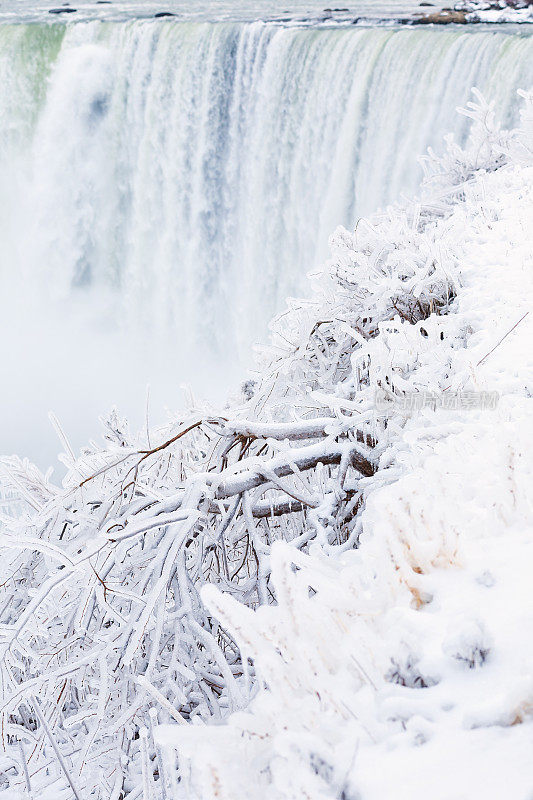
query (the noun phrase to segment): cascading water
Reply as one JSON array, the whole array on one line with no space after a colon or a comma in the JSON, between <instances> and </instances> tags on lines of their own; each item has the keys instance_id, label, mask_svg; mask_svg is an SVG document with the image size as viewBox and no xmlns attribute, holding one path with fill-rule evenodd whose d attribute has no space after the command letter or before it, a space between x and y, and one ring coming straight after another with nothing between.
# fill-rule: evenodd
<instances>
[{"instance_id":1,"label":"cascading water","mask_svg":"<svg viewBox=\"0 0 533 800\"><path fill-rule=\"evenodd\" d=\"M420 176L415 157L452 129L461 140L467 125L455 113L475 84L504 112L503 124L512 125L516 118L515 88L533 85L533 39L504 33L368 28L332 30L257 24L132 22L0 26L0 170L3 387L0 403L0 452L25 449L38 456L47 409L54 408L78 440L90 435L92 419L115 402L140 410L147 381L174 406L180 381L192 376L195 364L205 364L202 390L221 381L220 364L233 379L236 360L248 357L251 343L265 336L266 323L290 295L304 290L304 274L326 258L328 236L338 224L353 226L359 217L417 187ZM21 407L26 403L28 423L21 430ZM48 459L56 447L40 446Z\"/></svg>"}]
</instances>

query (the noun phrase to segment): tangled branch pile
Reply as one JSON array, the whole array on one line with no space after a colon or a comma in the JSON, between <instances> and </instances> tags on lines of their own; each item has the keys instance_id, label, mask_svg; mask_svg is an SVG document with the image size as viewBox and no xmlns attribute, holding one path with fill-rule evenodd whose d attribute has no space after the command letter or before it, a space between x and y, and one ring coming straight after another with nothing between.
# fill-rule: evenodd
<instances>
[{"instance_id":1,"label":"tangled branch pile","mask_svg":"<svg viewBox=\"0 0 533 800\"><path fill-rule=\"evenodd\" d=\"M468 333L460 328L452 338L442 321L452 308L460 281L457 223L450 216L480 176L530 155L528 119L514 135L497 131L492 110L479 96L467 111L474 119L470 145L465 153L450 141L444 158L428 154L424 201L402 203L370 221L360 219L353 234L340 228L331 239L332 259L314 280L311 300L293 301L272 327L272 345L262 352L257 380L244 384L241 398L220 412L194 407L166 429L133 436L115 412L105 422L105 448L91 446L76 458L63 436L67 477L59 488L26 462L3 460L4 486L24 506L16 516L4 514L0 531L2 554L0 729L3 743L17 762L19 741L29 767L27 778L19 760L13 785L39 780L68 781L75 795L113 800L172 796L174 776L151 735L154 723L200 724L246 708L256 688L254 668L255 646L225 618L223 603L214 602L220 617L207 607L201 588L210 583L251 610L283 600L287 582L271 577L277 542L289 543L297 566L297 551L332 557L356 549L363 533L363 515L368 494L402 474L397 445L408 414L393 402L407 392L444 389L453 384L452 350L463 347ZM317 592L319 577L305 585ZM388 402L376 405L376 391Z\"/></svg>"}]
</instances>

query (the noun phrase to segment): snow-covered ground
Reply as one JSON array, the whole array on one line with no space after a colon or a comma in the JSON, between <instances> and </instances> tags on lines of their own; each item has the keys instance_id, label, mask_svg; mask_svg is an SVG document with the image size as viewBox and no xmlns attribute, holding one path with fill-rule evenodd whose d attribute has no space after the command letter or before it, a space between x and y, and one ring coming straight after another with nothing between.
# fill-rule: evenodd
<instances>
[{"instance_id":1,"label":"snow-covered ground","mask_svg":"<svg viewBox=\"0 0 533 800\"><path fill-rule=\"evenodd\" d=\"M466 12L466 22L503 23L521 23L533 21L533 3L529 0L460 0L454 4L454 10Z\"/></svg>"},{"instance_id":2,"label":"snow-covered ground","mask_svg":"<svg viewBox=\"0 0 533 800\"><path fill-rule=\"evenodd\" d=\"M306 301L294 301L273 326L273 339L255 379L244 386L243 397L218 413L196 406L166 430L132 435L117 414L106 421L108 447L91 446L77 458L64 440L67 476L61 488L15 458L4 463L10 493L17 491L26 509L2 521L1 728L9 762L2 762L1 800L23 798L28 779L36 797L165 800L501 800L530 800L533 795L533 606L530 588L532 567L533 377L532 337L533 95L525 95L522 128L509 135L496 130L492 109L479 98L467 111L475 120L470 145L464 153L450 140L444 156L427 155L427 183L421 201L407 201L332 237L332 259L314 279L315 294ZM17 740L21 740L30 769L26 780Z\"/></svg>"}]
</instances>

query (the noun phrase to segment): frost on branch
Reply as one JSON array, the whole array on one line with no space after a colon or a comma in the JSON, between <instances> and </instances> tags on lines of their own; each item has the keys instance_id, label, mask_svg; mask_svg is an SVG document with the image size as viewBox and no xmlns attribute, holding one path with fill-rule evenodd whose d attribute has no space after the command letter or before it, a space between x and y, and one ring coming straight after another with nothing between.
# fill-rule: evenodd
<instances>
[{"instance_id":1,"label":"frost on branch","mask_svg":"<svg viewBox=\"0 0 533 800\"><path fill-rule=\"evenodd\" d=\"M391 540L380 557L351 586L349 576L337 583L337 568L343 559L357 563L371 494L398 479L404 469L401 436L409 416L400 408L381 410L374 400L378 387L394 398L416 390L445 390L452 380L454 354L465 346L464 325L453 322L453 311L461 284L460 218L455 177L443 192L444 170L437 163L438 190L428 185L422 202L405 203L358 224L353 233L339 228L331 239L332 258L313 280L314 293L307 301L291 301L288 310L272 324L272 344L261 352L258 374L226 410L192 407L166 429L133 436L115 411L104 423L105 448L90 446L76 459L58 425L68 472L61 488L24 462L5 461L5 492L18 498L16 512L2 513L1 677L0 731L11 753L21 741L30 767L30 779L52 761L51 780L72 781L82 795L115 800L138 797L141 774L145 796L177 797L176 775L152 737L156 723L175 724L187 736L205 737L205 723L243 713L257 689L275 680L286 700L315 693L313 714L320 711L330 691L311 664L322 659L327 674L338 671L367 698L357 712L345 708L335 693L329 726L356 713L360 736L377 737L371 691L396 669L405 686L419 674L427 685L437 678L412 647L392 664L364 615L378 615L393 585L408 602L423 605L427 598L407 540ZM317 748L312 739L297 741L287 733L286 746L311 765L305 777L285 773L278 778L314 797L351 796L346 774L355 755L351 744L336 762L329 745ZM459 155L452 146L445 162L460 179L462 196L475 191L478 169L495 169L521 135L497 134L482 102L473 111L478 123L471 149ZM454 552L447 538L443 545L419 544L420 570ZM348 627L363 649L348 653L342 609L349 609L355 596L358 611ZM269 621L274 600L287 613L291 628L273 634ZM317 637L287 660L285 655L305 627ZM197 763L192 757L179 768L183 787L189 767L194 785ZM328 600L325 618L315 619L313 597ZM367 593L379 571L381 592ZM211 796L202 776L202 800ZM258 754L271 774L270 756ZM339 647L323 644L331 633Z\"/></svg>"},{"instance_id":2,"label":"frost on branch","mask_svg":"<svg viewBox=\"0 0 533 800\"><path fill-rule=\"evenodd\" d=\"M434 186L439 186L448 193L460 191L461 186L478 172L485 171L490 172L504 165L507 160L506 154L511 139L517 137L517 132L513 135L506 131L502 131L497 124L494 103L488 103L479 91L474 88L475 101L470 101L465 108L461 108L457 111L472 120L469 145L464 151L455 141L451 133L446 138L447 148L443 156L437 156L430 147L427 155L420 158L424 170L427 183Z\"/></svg>"},{"instance_id":3,"label":"frost on branch","mask_svg":"<svg viewBox=\"0 0 533 800\"><path fill-rule=\"evenodd\" d=\"M272 580L278 604L252 611L213 585L202 589L202 597L254 666L257 690L247 710L233 714L225 725L206 728L162 726L156 734L160 747L178 754L180 796L189 800L300 800L378 800L398 796L413 799L464 797L480 800L527 797L531 783L530 746L533 728L531 672L533 644L524 634L533 624L529 587L533 556L531 489L533 459L527 431L533 430L533 371L529 346L533 332L530 286L533 246L525 233L533 213L533 158L524 171L512 162L516 142L532 142L521 131L510 139L508 168L478 173L461 191L444 223L435 227L444 251L456 256L456 297L447 316L432 315L421 323L402 324L400 319L379 322L378 334L367 339L370 383L391 379L396 391L458 388L465 390L496 388L502 393L497 408L480 411L429 409L406 420L391 412L378 471L366 486L357 549L329 554L315 540L304 554L279 541L271 552Z\"/></svg>"}]
</instances>

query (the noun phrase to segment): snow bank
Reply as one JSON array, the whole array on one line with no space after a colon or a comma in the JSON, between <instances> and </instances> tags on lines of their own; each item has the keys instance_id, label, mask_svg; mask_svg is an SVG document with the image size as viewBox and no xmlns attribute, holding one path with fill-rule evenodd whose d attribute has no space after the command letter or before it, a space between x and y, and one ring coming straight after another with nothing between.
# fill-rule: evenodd
<instances>
[{"instance_id":1,"label":"snow bank","mask_svg":"<svg viewBox=\"0 0 533 800\"><path fill-rule=\"evenodd\" d=\"M519 24L533 22L533 9L529 0L461 0L455 4L454 8L466 12L466 18L467 22L500 24L504 23Z\"/></svg>"}]
</instances>

